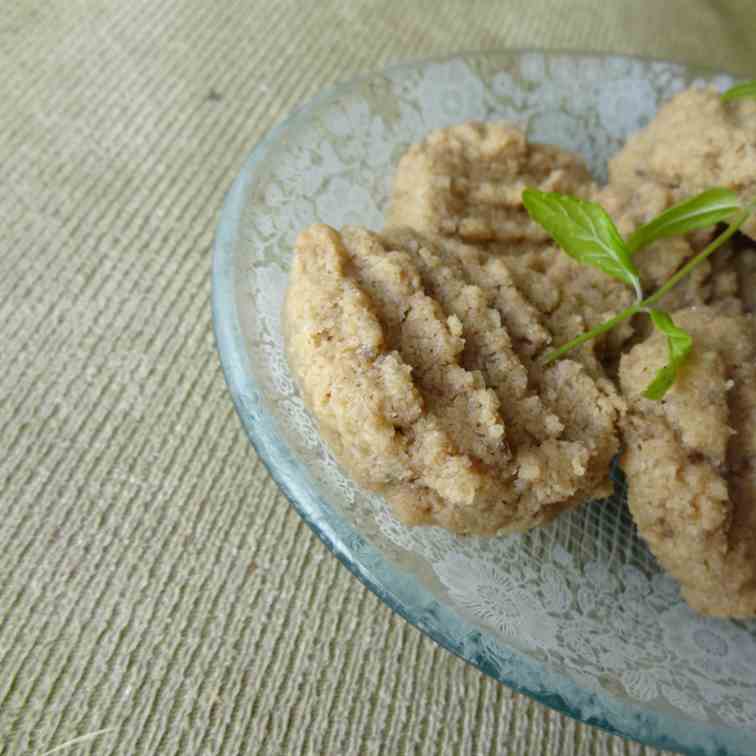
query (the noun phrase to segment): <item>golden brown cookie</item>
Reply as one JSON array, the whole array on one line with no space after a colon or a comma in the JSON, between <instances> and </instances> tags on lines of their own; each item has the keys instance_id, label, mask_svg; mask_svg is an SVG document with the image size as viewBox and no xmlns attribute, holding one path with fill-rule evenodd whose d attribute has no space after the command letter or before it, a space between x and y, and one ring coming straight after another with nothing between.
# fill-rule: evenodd
<instances>
[{"instance_id":1,"label":"golden brown cookie","mask_svg":"<svg viewBox=\"0 0 756 756\"><path fill-rule=\"evenodd\" d=\"M609 163L610 184L625 186L638 192L643 184L654 184L669 195L671 204L713 187L727 187L738 193L744 202L756 199L756 99L746 98L723 103L719 94L713 87L686 89L663 105L649 126L631 136L624 147ZM756 217L752 216L743 231L756 240Z\"/></svg>"},{"instance_id":2,"label":"golden brown cookie","mask_svg":"<svg viewBox=\"0 0 756 756\"><path fill-rule=\"evenodd\" d=\"M446 246L461 243L470 256L474 247L487 258L504 258L499 264L507 268L518 290L545 316L555 345L562 344L617 313L632 302L632 292L600 271L579 264L555 247L547 233L529 218L522 202L522 189L530 187L588 197L598 192L581 157L555 146L529 143L521 130L508 124L472 122L432 132L423 142L412 146L400 161L394 180L389 222L407 226L444 241ZM594 376L602 375L601 359L610 358L633 333L629 322L606 335L581 347L571 358L581 361Z\"/></svg>"},{"instance_id":3,"label":"golden brown cookie","mask_svg":"<svg viewBox=\"0 0 756 756\"><path fill-rule=\"evenodd\" d=\"M618 449L617 423L624 405L611 383L572 359L543 368L537 358L553 339L546 318L518 288L505 263L459 243L444 244L407 229L393 228L380 235L350 226L339 232L318 224L299 235L286 303L286 332L289 360L306 402L338 460L360 483L383 492L403 522L441 525L456 532L489 534L526 529L547 522L563 510L609 491L608 464Z\"/></svg>"},{"instance_id":4,"label":"golden brown cookie","mask_svg":"<svg viewBox=\"0 0 756 756\"><path fill-rule=\"evenodd\" d=\"M628 482L628 502L639 531L661 564L680 582L685 600L698 611L717 616L749 617L756 614L756 338L752 316L729 316L707 307L688 309L674 314L674 321L692 335L695 345L676 382L661 402L644 399L641 394L668 356L664 335L657 333L634 348L620 360L620 381L630 409L622 424L625 446L621 462Z\"/></svg>"},{"instance_id":5,"label":"golden brown cookie","mask_svg":"<svg viewBox=\"0 0 756 756\"><path fill-rule=\"evenodd\" d=\"M410 227L427 234L455 238L463 242L479 244L505 244L512 251L548 241L546 232L530 219L522 203L521 195L525 187L536 187L542 190L585 196L591 191L591 178L583 159L556 146L529 143L521 130L505 123L471 122L431 132L424 141L411 147L401 159L394 179L389 219L390 224Z\"/></svg>"}]
</instances>

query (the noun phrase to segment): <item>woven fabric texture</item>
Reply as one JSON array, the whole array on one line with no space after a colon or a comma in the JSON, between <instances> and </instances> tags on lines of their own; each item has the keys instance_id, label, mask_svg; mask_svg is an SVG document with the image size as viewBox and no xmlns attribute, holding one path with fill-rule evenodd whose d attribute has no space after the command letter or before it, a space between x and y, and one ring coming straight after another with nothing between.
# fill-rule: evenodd
<instances>
[{"instance_id":1,"label":"woven fabric texture","mask_svg":"<svg viewBox=\"0 0 756 756\"><path fill-rule=\"evenodd\" d=\"M650 754L658 752L581 725L504 688L440 649L393 614L336 563L288 506L251 450L227 396L213 342L209 304L211 244L222 200L244 158L268 128L325 85L401 60L481 48L529 46L639 53L754 74L756 7L750 0L578 1L519 0L483 2L235 0L5 0L0 11L0 481L0 754L41 754L88 733L94 736L59 752L82 754L602 754Z\"/></svg>"}]
</instances>

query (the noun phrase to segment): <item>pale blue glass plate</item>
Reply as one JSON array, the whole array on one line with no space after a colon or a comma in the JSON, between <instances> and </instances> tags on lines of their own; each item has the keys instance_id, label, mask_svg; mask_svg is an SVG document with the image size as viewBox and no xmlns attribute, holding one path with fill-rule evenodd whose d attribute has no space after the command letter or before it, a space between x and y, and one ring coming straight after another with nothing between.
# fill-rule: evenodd
<instances>
[{"instance_id":1,"label":"pale blue glass plate","mask_svg":"<svg viewBox=\"0 0 756 756\"><path fill-rule=\"evenodd\" d=\"M698 80L726 87L733 79L668 63L629 58L525 51L468 54L398 66L333 89L312 101L271 132L249 157L227 198L217 236L213 275L213 312L217 343L230 392L244 426L260 457L298 512L342 562L392 608L440 644L498 680L584 722L663 748L697 754L756 754L756 624L703 619L690 612L637 537L622 500L621 482L612 500L591 504L527 535L491 539L459 538L433 528L407 529L395 520L379 497L357 489L336 466L296 393L284 358L280 316L294 236L313 221L382 227L391 174L402 151L432 128L472 119L509 119L525 125L532 139L555 143L583 153L598 179L604 178L607 159L630 133L649 121L662 99Z\"/></svg>"}]
</instances>

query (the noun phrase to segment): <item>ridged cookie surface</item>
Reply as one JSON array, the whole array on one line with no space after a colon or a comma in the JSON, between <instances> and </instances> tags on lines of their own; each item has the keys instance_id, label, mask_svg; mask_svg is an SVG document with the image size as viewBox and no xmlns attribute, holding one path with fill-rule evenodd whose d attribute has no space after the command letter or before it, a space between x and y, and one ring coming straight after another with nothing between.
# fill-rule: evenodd
<instances>
[{"instance_id":1,"label":"ridged cookie surface","mask_svg":"<svg viewBox=\"0 0 756 756\"><path fill-rule=\"evenodd\" d=\"M289 360L307 403L339 462L362 484L383 492L403 522L436 524L458 532L489 534L526 529L546 522L565 509L608 492L608 464L619 447L616 427L624 404L611 383L574 360L563 360L544 369L538 359L552 340L547 317L516 284L504 261L458 243L442 243L405 228L392 228L380 235L352 226L339 231L317 224L299 235L286 302L285 320Z\"/></svg>"},{"instance_id":2,"label":"ridged cookie surface","mask_svg":"<svg viewBox=\"0 0 756 756\"><path fill-rule=\"evenodd\" d=\"M433 131L421 142L412 146L401 159L394 178L389 221L392 225L408 226L425 233L455 238L468 243L505 243L513 249L547 241L549 237L539 225L530 220L521 199L523 189L530 186L543 190L586 196L591 190L591 177L583 160L577 155L552 145L529 143L521 130L505 123L468 122L460 125Z\"/></svg>"}]
</instances>

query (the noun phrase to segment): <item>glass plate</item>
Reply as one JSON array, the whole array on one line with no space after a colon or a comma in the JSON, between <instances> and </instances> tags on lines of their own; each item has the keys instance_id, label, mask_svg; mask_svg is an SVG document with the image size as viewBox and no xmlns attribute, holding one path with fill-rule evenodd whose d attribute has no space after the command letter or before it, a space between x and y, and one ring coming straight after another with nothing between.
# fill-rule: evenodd
<instances>
[{"instance_id":1,"label":"glass plate","mask_svg":"<svg viewBox=\"0 0 756 756\"><path fill-rule=\"evenodd\" d=\"M705 619L686 609L674 582L662 573L636 534L625 506L620 474L615 495L603 504L593 503L527 534L490 539L460 538L434 528L406 528L395 520L380 497L356 488L334 462L300 400L284 359L280 316L294 238L299 230L317 220L337 227L353 222L380 230L393 170L404 149L432 129L470 119L506 119L526 125L530 137L582 152L597 178L605 179L607 158L654 114L660 101L697 80L729 87L732 78L669 63L629 58L506 50L400 65L321 94L270 133L250 156L228 196L217 235L213 276L213 309L216 338L229 389L247 433L270 472L299 513L342 562L392 608L440 644L498 680L580 720L653 745L700 754L756 752L756 624Z\"/></svg>"}]
</instances>

